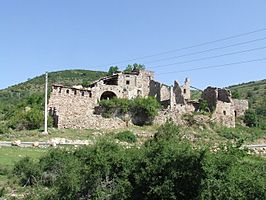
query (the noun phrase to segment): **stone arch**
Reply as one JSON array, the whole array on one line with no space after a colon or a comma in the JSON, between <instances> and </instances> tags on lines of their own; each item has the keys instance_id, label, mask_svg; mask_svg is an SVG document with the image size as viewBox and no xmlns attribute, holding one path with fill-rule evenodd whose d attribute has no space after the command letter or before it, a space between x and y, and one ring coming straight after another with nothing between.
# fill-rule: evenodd
<instances>
[{"instance_id":1,"label":"stone arch","mask_svg":"<svg viewBox=\"0 0 266 200\"><path fill-rule=\"evenodd\" d=\"M100 97L100 100L104 100L108 99L117 98L117 96L114 92L110 91L105 91L105 93L104 91Z\"/></svg>"}]
</instances>

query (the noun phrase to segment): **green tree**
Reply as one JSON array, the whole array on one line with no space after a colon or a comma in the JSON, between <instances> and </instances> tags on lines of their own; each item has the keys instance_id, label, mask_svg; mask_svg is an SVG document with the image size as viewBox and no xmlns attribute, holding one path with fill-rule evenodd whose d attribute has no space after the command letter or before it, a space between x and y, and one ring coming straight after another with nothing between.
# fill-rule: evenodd
<instances>
[{"instance_id":1,"label":"green tree","mask_svg":"<svg viewBox=\"0 0 266 200\"><path fill-rule=\"evenodd\" d=\"M125 72L127 72L128 73L133 71L133 66L132 65L128 65L124 71Z\"/></svg>"},{"instance_id":2,"label":"green tree","mask_svg":"<svg viewBox=\"0 0 266 200\"><path fill-rule=\"evenodd\" d=\"M254 110L250 109L249 109L245 112L244 117L244 122L247 126L252 127L256 126L257 125L257 121L256 112Z\"/></svg>"},{"instance_id":3,"label":"green tree","mask_svg":"<svg viewBox=\"0 0 266 200\"><path fill-rule=\"evenodd\" d=\"M131 65L129 64L124 71L125 72L132 72L134 70L138 70L145 69L145 65L141 64L133 63L135 64Z\"/></svg>"},{"instance_id":4,"label":"green tree","mask_svg":"<svg viewBox=\"0 0 266 200\"><path fill-rule=\"evenodd\" d=\"M133 69L136 70L138 70L145 69L145 65L141 64L134 63L133 65Z\"/></svg>"},{"instance_id":5,"label":"green tree","mask_svg":"<svg viewBox=\"0 0 266 200\"><path fill-rule=\"evenodd\" d=\"M112 75L118 71L120 69L116 66L111 66L108 71L107 75L110 75L108 76Z\"/></svg>"}]
</instances>

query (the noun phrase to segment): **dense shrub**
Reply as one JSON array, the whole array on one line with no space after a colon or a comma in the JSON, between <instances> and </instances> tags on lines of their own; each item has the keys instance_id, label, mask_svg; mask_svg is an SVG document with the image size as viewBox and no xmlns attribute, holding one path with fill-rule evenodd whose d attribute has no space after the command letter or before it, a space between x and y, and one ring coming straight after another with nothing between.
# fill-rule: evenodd
<instances>
[{"instance_id":1,"label":"dense shrub","mask_svg":"<svg viewBox=\"0 0 266 200\"><path fill-rule=\"evenodd\" d=\"M132 116L132 120L134 124L138 125L151 124L153 119L157 114L160 107L160 105L157 100L153 97L148 97L146 98L136 98L131 100L125 99L114 98L109 100L103 100L99 102L99 104L102 109L102 116L105 117L119 116L120 117L125 114L128 113Z\"/></svg>"},{"instance_id":2,"label":"dense shrub","mask_svg":"<svg viewBox=\"0 0 266 200\"><path fill-rule=\"evenodd\" d=\"M133 143L137 141L137 137L136 136L133 132L129 131L122 131L124 132L120 132L116 134L115 138L121 141L124 141L129 143Z\"/></svg>"},{"instance_id":3,"label":"dense shrub","mask_svg":"<svg viewBox=\"0 0 266 200\"><path fill-rule=\"evenodd\" d=\"M28 157L25 157L16 164L14 168L13 173L15 175L20 178L20 182L23 186L32 185L30 186L37 184L40 179L41 175L41 172L39 166L35 163Z\"/></svg>"},{"instance_id":4,"label":"dense shrub","mask_svg":"<svg viewBox=\"0 0 266 200\"><path fill-rule=\"evenodd\" d=\"M112 98L114 99L106 100L101 100L99 103L99 104L102 108L103 109L102 112L103 117L110 117L118 115L122 115L128 112L129 110L130 100L126 99L116 98Z\"/></svg>"},{"instance_id":5,"label":"dense shrub","mask_svg":"<svg viewBox=\"0 0 266 200\"><path fill-rule=\"evenodd\" d=\"M180 129L179 131L179 126L178 126L170 119L168 119L164 125L160 126L158 130L155 134L154 137L156 140L161 139L167 140L176 139L179 135Z\"/></svg>"},{"instance_id":6,"label":"dense shrub","mask_svg":"<svg viewBox=\"0 0 266 200\"><path fill-rule=\"evenodd\" d=\"M130 111L132 115L133 119L133 123L137 125L151 124L154 117L158 114L158 110L160 107L160 105L157 100L153 97L149 97L145 98L137 98L133 100L132 101L130 105Z\"/></svg>"},{"instance_id":7,"label":"dense shrub","mask_svg":"<svg viewBox=\"0 0 266 200\"><path fill-rule=\"evenodd\" d=\"M244 122L247 126L252 127L256 126L257 124L257 119L255 111L251 109L249 109L245 112L244 117Z\"/></svg>"},{"instance_id":8,"label":"dense shrub","mask_svg":"<svg viewBox=\"0 0 266 200\"><path fill-rule=\"evenodd\" d=\"M147 141L144 145L139 148L134 147L127 149L113 142L104 139L99 141L94 145L83 147L76 149L56 149L50 152L42 158L36 163L27 158L24 159L15 165L13 174L19 178L21 184L26 186L31 185L36 188L35 185L40 189L46 187L43 191L38 190L36 194L36 199L40 199L39 194L45 195L44 199L131 199L135 200L144 199L265 199L266 191L266 176L264 170L265 164L265 160L247 154L246 150L240 150L236 145L225 145L217 147L215 150L204 149L194 146L178 137L179 129L169 120L165 125L161 126L156 134L154 139Z\"/></svg>"},{"instance_id":9,"label":"dense shrub","mask_svg":"<svg viewBox=\"0 0 266 200\"><path fill-rule=\"evenodd\" d=\"M208 102L206 100L200 99L199 102L199 111L204 112L209 112L210 110L208 106Z\"/></svg>"},{"instance_id":10,"label":"dense shrub","mask_svg":"<svg viewBox=\"0 0 266 200\"><path fill-rule=\"evenodd\" d=\"M265 187L266 176L263 173L263 162L248 162L247 156L246 152L233 147L229 145L230 146L219 146L220 150L214 153L212 152L207 153L205 159L203 163L204 172L206 177L203 179L202 184L201 199L256 199L265 199L266 192Z\"/></svg>"},{"instance_id":11,"label":"dense shrub","mask_svg":"<svg viewBox=\"0 0 266 200\"><path fill-rule=\"evenodd\" d=\"M10 132L10 131L7 126L6 124L0 122L0 134L5 134Z\"/></svg>"}]
</instances>

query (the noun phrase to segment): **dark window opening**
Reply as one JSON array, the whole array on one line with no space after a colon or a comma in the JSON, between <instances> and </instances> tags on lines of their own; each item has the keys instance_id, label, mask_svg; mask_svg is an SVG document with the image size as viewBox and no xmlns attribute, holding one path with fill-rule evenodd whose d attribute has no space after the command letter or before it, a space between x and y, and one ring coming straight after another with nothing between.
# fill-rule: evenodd
<instances>
[{"instance_id":1,"label":"dark window opening","mask_svg":"<svg viewBox=\"0 0 266 200\"><path fill-rule=\"evenodd\" d=\"M237 111L234 111L235 117L237 117Z\"/></svg>"},{"instance_id":2,"label":"dark window opening","mask_svg":"<svg viewBox=\"0 0 266 200\"><path fill-rule=\"evenodd\" d=\"M183 89L183 93L186 94L186 89Z\"/></svg>"},{"instance_id":3,"label":"dark window opening","mask_svg":"<svg viewBox=\"0 0 266 200\"><path fill-rule=\"evenodd\" d=\"M77 90L74 90L74 95L77 95Z\"/></svg>"},{"instance_id":4,"label":"dark window opening","mask_svg":"<svg viewBox=\"0 0 266 200\"><path fill-rule=\"evenodd\" d=\"M89 97L91 98L92 97L92 93L90 91L89 93Z\"/></svg>"},{"instance_id":5,"label":"dark window opening","mask_svg":"<svg viewBox=\"0 0 266 200\"><path fill-rule=\"evenodd\" d=\"M59 93L61 93L61 86L59 89Z\"/></svg>"},{"instance_id":6,"label":"dark window opening","mask_svg":"<svg viewBox=\"0 0 266 200\"><path fill-rule=\"evenodd\" d=\"M85 94L84 90L83 92L82 90L81 95L84 96Z\"/></svg>"},{"instance_id":7,"label":"dark window opening","mask_svg":"<svg viewBox=\"0 0 266 200\"><path fill-rule=\"evenodd\" d=\"M129 79L128 81L127 79L126 84L129 85L130 83Z\"/></svg>"},{"instance_id":8,"label":"dark window opening","mask_svg":"<svg viewBox=\"0 0 266 200\"><path fill-rule=\"evenodd\" d=\"M226 111L223 111L223 114L226 115Z\"/></svg>"},{"instance_id":9,"label":"dark window opening","mask_svg":"<svg viewBox=\"0 0 266 200\"><path fill-rule=\"evenodd\" d=\"M66 93L69 94L69 90L66 90Z\"/></svg>"}]
</instances>

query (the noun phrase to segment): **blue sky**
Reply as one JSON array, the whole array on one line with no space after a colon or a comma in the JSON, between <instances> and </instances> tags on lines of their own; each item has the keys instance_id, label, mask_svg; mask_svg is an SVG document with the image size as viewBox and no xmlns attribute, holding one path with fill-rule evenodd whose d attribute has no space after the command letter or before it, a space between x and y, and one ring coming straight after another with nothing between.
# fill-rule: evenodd
<instances>
[{"instance_id":1,"label":"blue sky","mask_svg":"<svg viewBox=\"0 0 266 200\"><path fill-rule=\"evenodd\" d=\"M187 71L194 68L219 65L257 59L266 58L266 30L247 35L188 49L173 52L157 56L120 63L119 61L129 60L207 42L256 30L266 28L266 0L244 1L240 0L155 0L41 0L1 0L0 6L0 89L42 74L46 71L54 71L68 69L108 70L111 64L116 63L122 70L128 64L139 63L144 64L147 68L155 71L156 80L171 84L176 80L182 81L189 76L194 87L204 88L210 85L222 87L239 83L266 78L266 60L224 67ZM221 47L221 49L194 54L196 52L200 52ZM250 43L223 48L235 44L255 41ZM164 66L173 63L180 63L172 65ZM156 61L160 59L166 59L163 61ZM235 53L245 51L245 53Z\"/></svg>"}]
</instances>

